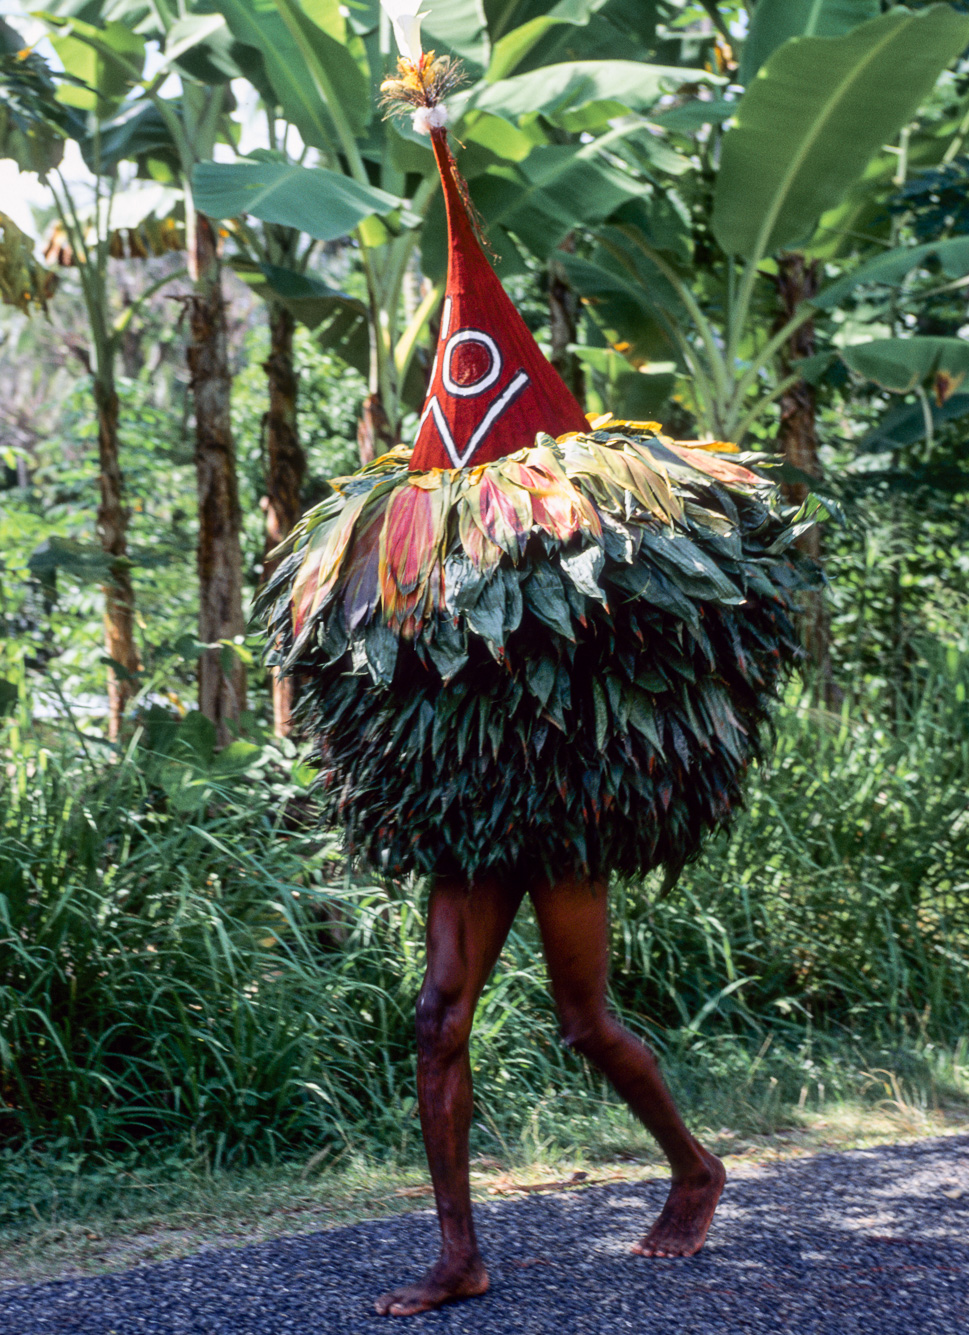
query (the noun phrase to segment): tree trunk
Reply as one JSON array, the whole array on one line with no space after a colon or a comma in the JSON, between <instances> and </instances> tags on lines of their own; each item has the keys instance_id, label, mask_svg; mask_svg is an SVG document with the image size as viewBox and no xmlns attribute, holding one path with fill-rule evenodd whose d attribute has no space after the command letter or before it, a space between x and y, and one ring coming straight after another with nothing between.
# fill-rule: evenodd
<instances>
[{"instance_id":1,"label":"tree trunk","mask_svg":"<svg viewBox=\"0 0 969 1335\"><path fill-rule=\"evenodd\" d=\"M568 351L569 345L576 343L580 304L578 296L570 286L564 268L553 253L549 261L548 286L548 299L551 339L551 363L579 404L584 403L584 382L581 364L575 354ZM570 233L557 249L570 253L575 251L575 235Z\"/></svg>"},{"instance_id":2,"label":"tree trunk","mask_svg":"<svg viewBox=\"0 0 969 1335\"><path fill-rule=\"evenodd\" d=\"M387 452L399 443L384 407L379 392L371 392L364 401L357 427L357 438L361 464L369 463L376 457Z\"/></svg>"},{"instance_id":3,"label":"tree trunk","mask_svg":"<svg viewBox=\"0 0 969 1335\"><path fill-rule=\"evenodd\" d=\"M814 387L800 378L779 398L780 422L777 440L779 449L787 463L812 478L821 479L816 423L816 395ZM810 661L818 671L823 693L828 704L836 704L840 693L834 681L830 658L830 625L823 592L813 591L804 595L801 617L801 633ZM803 302L814 296L818 289L818 261L806 261L803 255L793 252L780 255L775 282L781 305L774 328L779 329ZM797 329L781 355L782 375L788 375L795 361L812 356L816 350L814 320L808 320ZM796 540L796 545L820 564L822 557L821 529L816 526ZM811 490L809 483L796 481L782 484L784 495L791 504L802 505Z\"/></svg>"},{"instance_id":4,"label":"tree trunk","mask_svg":"<svg viewBox=\"0 0 969 1335\"><path fill-rule=\"evenodd\" d=\"M191 302L191 341L187 357L195 409L196 461L199 519L197 562L199 586L199 641L216 647L205 650L199 662L198 694L200 711L216 725L218 745L228 744L245 703L246 682L244 665L237 654L222 651L219 641L231 641L245 633L242 600L241 522L235 452L230 419L231 378L228 361L226 315L217 242L213 226L205 216L196 214L188 248L193 290Z\"/></svg>"},{"instance_id":5,"label":"tree trunk","mask_svg":"<svg viewBox=\"0 0 969 1335\"><path fill-rule=\"evenodd\" d=\"M265 501L266 539L262 578L264 582L270 578L278 563L269 555L287 536L301 516L301 489L306 470L305 455L299 443L296 414L298 381L293 362L294 318L285 308L272 303L269 313L271 345L269 358L264 364L269 386L269 409L265 418L268 458ZM295 682L292 677L280 677L274 672L272 685L274 728L276 736L286 736L291 732Z\"/></svg>"},{"instance_id":6,"label":"tree trunk","mask_svg":"<svg viewBox=\"0 0 969 1335\"><path fill-rule=\"evenodd\" d=\"M778 443L786 461L809 476L820 479L821 471L818 456L816 428L816 397L814 387L800 378L780 397L780 423ZM788 253L779 258L776 285L781 304L774 329L778 329L790 318L801 303L816 294L818 285L818 265L816 261L808 263L800 253ZM797 330L785 346L781 359L784 376L790 374L793 362L813 355L815 350L814 320L808 320ZM783 483L784 494L791 503L801 505L811 490L807 483ZM818 554L820 549L815 542L819 531L815 529L797 541L804 551L815 545L812 555Z\"/></svg>"},{"instance_id":7,"label":"tree trunk","mask_svg":"<svg viewBox=\"0 0 969 1335\"><path fill-rule=\"evenodd\" d=\"M120 734L125 707L137 688L135 676L142 668L134 637L134 595L127 558L127 535L128 513L123 503L123 488L118 451L118 397L113 385L95 377L94 390L98 421L99 473L100 497L96 523L102 549L111 560L110 581L103 586L104 598L105 655L121 667L120 675L112 665L108 673L108 692L109 704L108 727L110 740L117 741Z\"/></svg>"}]
</instances>

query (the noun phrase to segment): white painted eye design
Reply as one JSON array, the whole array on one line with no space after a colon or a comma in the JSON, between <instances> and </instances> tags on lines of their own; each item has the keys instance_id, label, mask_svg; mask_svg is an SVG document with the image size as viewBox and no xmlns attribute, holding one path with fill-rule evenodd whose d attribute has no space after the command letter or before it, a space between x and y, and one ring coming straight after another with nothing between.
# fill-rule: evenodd
<instances>
[{"instance_id":1,"label":"white painted eye design","mask_svg":"<svg viewBox=\"0 0 969 1335\"><path fill-rule=\"evenodd\" d=\"M486 333L472 329L465 329L455 333L449 338L444 351L442 371L442 382L447 392L457 397L476 397L492 386L498 379L502 370L503 362L500 351L494 339ZM465 350L459 359L458 380L452 373L452 362L456 351L461 348ZM481 352L489 359L487 367L481 368Z\"/></svg>"},{"instance_id":2,"label":"white painted eye design","mask_svg":"<svg viewBox=\"0 0 969 1335\"><path fill-rule=\"evenodd\" d=\"M441 383L448 394L457 398L475 398L486 392L499 380L503 369L503 358L495 339L485 332L471 328L462 329L448 336L452 302L447 298L442 313L441 340L448 339L444 345ZM459 469L467 464L499 418L528 386L531 377L521 368L490 405L462 451L456 444L446 415L436 395L431 395L427 402L418 427L418 435L431 415L453 466ZM438 358L436 354L431 376L432 384L436 374Z\"/></svg>"}]
</instances>

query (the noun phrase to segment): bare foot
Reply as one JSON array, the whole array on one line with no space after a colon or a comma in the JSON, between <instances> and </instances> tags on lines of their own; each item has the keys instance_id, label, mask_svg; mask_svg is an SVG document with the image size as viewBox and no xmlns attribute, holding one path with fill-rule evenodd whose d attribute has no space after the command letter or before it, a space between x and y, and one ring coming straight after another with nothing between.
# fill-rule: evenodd
<instances>
[{"instance_id":1,"label":"bare foot","mask_svg":"<svg viewBox=\"0 0 969 1335\"><path fill-rule=\"evenodd\" d=\"M417 1283L382 1295L374 1304L377 1315L410 1316L436 1308L450 1302L484 1294L489 1286L489 1278L480 1257L469 1262L457 1263L440 1261Z\"/></svg>"},{"instance_id":2,"label":"bare foot","mask_svg":"<svg viewBox=\"0 0 969 1335\"><path fill-rule=\"evenodd\" d=\"M726 1179L725 1170L720 1160L711 1154L704 1152L706 1167L698 1173L673 1183L667 1200L658 1218L650 1231L641 1242L633 1246L632 1251L636 1254L652 1258L689 1257L699 1252L703 1245Z\"/></svg>"}]
</instances>

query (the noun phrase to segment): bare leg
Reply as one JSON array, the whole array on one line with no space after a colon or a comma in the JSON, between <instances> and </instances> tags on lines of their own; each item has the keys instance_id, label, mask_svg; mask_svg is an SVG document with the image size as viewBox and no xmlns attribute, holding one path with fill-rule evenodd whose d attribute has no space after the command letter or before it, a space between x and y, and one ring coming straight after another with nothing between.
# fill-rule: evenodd
<instances>
[{"instance_id":1,"label":"bare leg","mask_svg":"<svg viewBox=\"0 0 969 1335\"><path fill-rule=\"evenodd\" d=\"M606 884L575 877L554 884L539 882L530 888L543 940L553 995L560 1015L564 1040L597 1066L657 1140L670 1162L673 1183L667 1203L648 1235L632 1249L639 1254L654 1257L690 1256L701 1250L726 1178L721 1161L704 1149L688 1131L663 1080L653 1053L617 1022L605 1007L609 954Z\"/></svg>"},{"instance_id":2,"label":"bare leg","mask_svg":"<svg viewBox=\"0 0 969 1335\"><path fill-rule=\"evenodd\" d=\"M435 1194L443 1245L437 1262L418 1283L383 1295L374 1305L379 1315L410 1316L457 1299L485 1293L489 1283L474 1231L470 1194L468 1141L472 1112L472 1080L467 1048L475 1005L499 954L523 896L492 878L477 881L470 887L462 880L438 878L431 892L427 929L427 968L416 1011L418 1054L418 1097L424 1141Z\"/></svg>"}]
</instances>

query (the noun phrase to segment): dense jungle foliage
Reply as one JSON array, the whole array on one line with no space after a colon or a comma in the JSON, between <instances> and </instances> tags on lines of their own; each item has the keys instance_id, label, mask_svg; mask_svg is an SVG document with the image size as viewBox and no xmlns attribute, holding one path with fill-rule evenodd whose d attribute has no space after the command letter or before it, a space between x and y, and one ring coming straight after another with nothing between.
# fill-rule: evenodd
<instances>
[{"instance_id":1,"label":"dense jungle foliage","mask_svg":"<svg viewBox=\"0 0 969 1335\"><path fill-rule=\"evenodd\" d=\"M337 476L415 431L441 292L443 222L428 153L417 136L370 113L392 49L375 0L211 1L61 0L43 20L5 4L0 40L0 412L0 1144L9 1166L39 1154L85 1164L151 1155L222 1166L349 1150L406 1162L419 1155L411 1013L422 970L423 888L362 874L316 820L310 767L285 694L261 664L261 632L248 618L276 542ZM908 1096L946 1105L969 1098L969 400L969 211L969 4L686 0L438 0L426 40L464 59L468 81L453 103L462 166L518 307L588 410L659 419L681 437L732 441L768 457L792 501L818 495L828 517L814 547L830 585L802 609L807 664L778 707L776 754L752 775L747 807L730 839L719 837L662 900L653 881L614 887L614 1005L659 1051L676 1091L698 1124L773 1129L828 1101ZM621 1151L630 1125L594 1072L559 1044L533 921L523 912L481 1001L473 1042L477 1151L509 1155L596 1139ZM13 1175L5 1204L25 1210Z\"/></svg>"}]
</instances>

